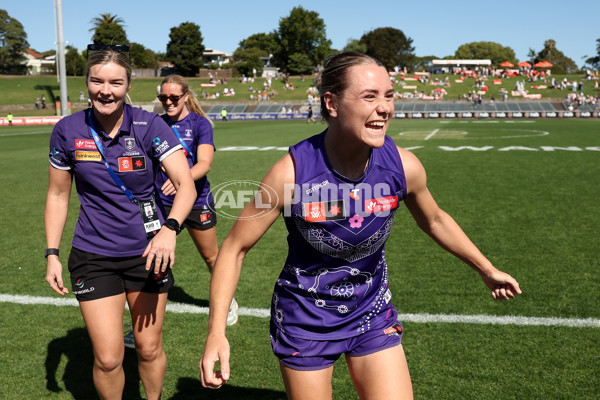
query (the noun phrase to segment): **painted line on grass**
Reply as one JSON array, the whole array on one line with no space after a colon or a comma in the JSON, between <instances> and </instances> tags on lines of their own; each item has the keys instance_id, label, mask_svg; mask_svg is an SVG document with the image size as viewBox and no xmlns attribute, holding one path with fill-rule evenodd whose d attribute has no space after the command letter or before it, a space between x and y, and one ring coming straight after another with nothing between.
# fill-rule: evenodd
<instances>
[{"instance_id":1,"label":"painted line on grass","mask_svg":"<svg viewBox=\"0 0 600 400\"><path fill-rule=\"evenodd\" d=\"M585 319L569 318L536 317L514 316L472 315L437 314L399 314L398 319L404 322L429 323L454 323L500 325L543 326L554 326L578 328L600 328L600 319L590 318ZM78 302L73 298L41 297L18 295L0 294L0 302L30 305L77 306ZM208 315L209 308L187 304L171 302L167 304L167 311L176 313L203 314ZM270 318L270 310L266 309L239 307L238 315L262 318Z\"/></svg>"},{"instance_id":2,"label":"painted line on grass","mask_svg":"<svg viewBox=\"0 0 600 400\"><path fill-rule=\"evenodd\" d=\"M438 129L436 129L430 133L424 140L428 140L432 137L436 135L435 134L440 130Z\"/></svg>"}]
</instances>

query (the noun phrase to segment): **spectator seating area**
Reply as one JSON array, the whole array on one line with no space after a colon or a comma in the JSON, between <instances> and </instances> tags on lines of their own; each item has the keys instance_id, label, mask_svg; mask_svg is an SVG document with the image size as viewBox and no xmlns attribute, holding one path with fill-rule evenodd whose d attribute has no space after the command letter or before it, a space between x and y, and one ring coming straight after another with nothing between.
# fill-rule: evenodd
<instances>
[{"instance_id":1,"label":"spectator seating area","mask_svg":"<svg viewBox=\"0 0 600 400\"><path fill-rule=\"evenodd\" d=\"M223 108L225 108L228 113L244 113L248 106L247 104L234 104L232 105L214 105L209 108L211 109L208 109L207 113L220 113Z\"/></svg>"},{"instance_id":2,"label":"spectator seating area","mask_svg":"<svg viewBox=\"0 0 600 400\"><path fill-rule=\"evenodd\" d=\"M496 103L485 102L481 104L475 104L471 102L460 102L399 102L395 103L395 112L455 112L457 113L479 111L496 112L554 112L559 111L551 102L494 102Z\"/></svg>"},{"instance_id":3,"label":"spectator seating area","mask_svg":"<svg viewBox=\"0 0 600 400\"><path fill-rule=\"evenodd\" d=\"M580 112L594 112L596 108L596 104L587 103L582 105L574 106L574 109ZM565 101L565 102L562 103L563 107L568 110L569 108L569 103Z\"/></svg>"}]
</instances>

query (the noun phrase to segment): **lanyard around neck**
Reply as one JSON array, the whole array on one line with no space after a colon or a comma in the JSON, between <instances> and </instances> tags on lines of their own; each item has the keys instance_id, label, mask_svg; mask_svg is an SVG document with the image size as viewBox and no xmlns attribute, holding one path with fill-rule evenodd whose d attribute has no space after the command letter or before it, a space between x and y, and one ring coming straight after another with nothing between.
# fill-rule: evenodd
<instances>
[{"instance_id":1,"label":"lanyard around neck","mask_svg":"<svg viewBox=\"0 0 600 400\"><path fill-rule=\"evenodd\" d=\"M187 152L190 156L193 162L194 165L195 163L195 154L193 153L185 142L180 135L175 125L171 125L172 129L182 145Z\"/></svg>"},{"instance_id":2,"label":"lanyard around neck","mask_svg":"<svg viewBox=\"0 0 600 400\"><path fill-rule=\"evenodd\" d=\"M136 204L139 204L136 198L117 175L108 162L105 155L101 139L95 129L93 121L92 113L92 109L90 107L88 114L88 123L90 130L92 136L98 150L101 154L106 168L109 174L117 185L129 199L131 201Z\"/></svg>"}]
</instances>

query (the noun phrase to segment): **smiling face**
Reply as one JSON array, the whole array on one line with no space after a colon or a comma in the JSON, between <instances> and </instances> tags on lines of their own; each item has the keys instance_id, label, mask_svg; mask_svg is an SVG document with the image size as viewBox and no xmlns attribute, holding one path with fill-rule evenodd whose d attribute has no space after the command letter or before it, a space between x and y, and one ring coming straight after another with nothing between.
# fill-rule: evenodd
<instances>
[{"instance_id":1,"label":"smiling face","mask_svg":"<svg viewBox=\"0 0 600 400\"><path fill-rule=\"evenodd\" d=\"M386 131L394 111L393 96L393 89L387 72L385 68L372 63L370 64L356 65L349 68L346 72L347 87L342 92L336 95L329 92L325 94L324 101L330 116L328 120L330 129L335 131L339 130L343 137L349 139L353 138L367 144L371 147L379 147L383 145Z\"/></svg>"},{"instance_id":2,"label":"smiling face","mask_svg":"<svg viewBox=\"0 0 600 400\"><path fill-rule=\"evenodd\" d=\"M161 102L166 114L170 117L172 121L178 121L184 118L189 112L185 104L188 99L189 93L184 93L181 85L174 83L163 83L161 86L160 96L167 96L168 98ZM173 101L174 98L178 98L178 100Z\"/></svg>"},{"instance_id":3,"label":"smiling face","mask_svg":"<svg viewBox=\"0 0 600 400\"><path fill-rule=\"evenodd\" d=\"M128 80L127 72L125 68L113 62L92 65L88 72L87 84L89 96L97 116L111 116L122 111L127 92L130 88L130 83Z\"/></svg>"}]
</instances>

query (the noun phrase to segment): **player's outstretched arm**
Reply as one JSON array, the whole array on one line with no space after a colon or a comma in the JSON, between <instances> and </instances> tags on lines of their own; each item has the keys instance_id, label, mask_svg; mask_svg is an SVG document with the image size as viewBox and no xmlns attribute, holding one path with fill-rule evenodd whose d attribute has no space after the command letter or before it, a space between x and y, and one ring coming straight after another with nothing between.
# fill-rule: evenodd
<instances>
[{"instance_id":1,"label":"player's outstretched arm","mask_svg":"<svg viewBox=\"0 0 600 400\"><path fill-rule=\"evenodd\" d=\"M291 194L285 192L291 188L294 181L294 172L293 163L290 156L286 155L275 164L264 178L255 197L243 210L221 246L211 277L210 298L209 302L210 308L207 339L200 363L202 385L209 388L217 388L224 384L230 377L229 363L230 351L229 344L225 336L227 313L236 289L245 255L264 234L282 212L286 199L291 199ZM221 371L214 371L215 365L218 360L221 365Z\"/></svg>"}]
</instances>

